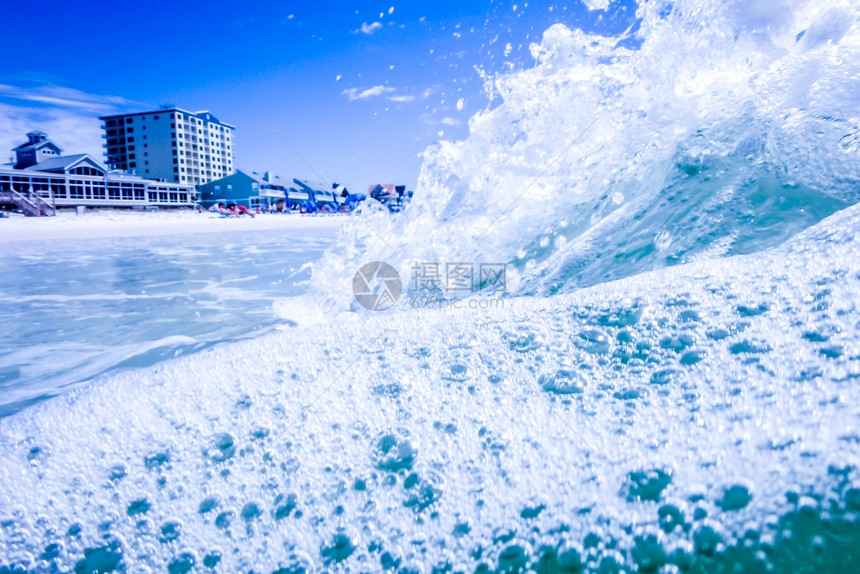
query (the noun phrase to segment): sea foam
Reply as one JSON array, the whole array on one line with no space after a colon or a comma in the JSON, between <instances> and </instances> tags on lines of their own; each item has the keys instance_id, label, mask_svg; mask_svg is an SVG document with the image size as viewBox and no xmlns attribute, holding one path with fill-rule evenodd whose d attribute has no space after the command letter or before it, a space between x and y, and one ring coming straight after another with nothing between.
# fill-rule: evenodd
<instances>
[{"instance_id":1,"label":"sea foam","mask_svg":"<svg viewBox=\"0 0 860 574\"><path fill-rule=\"evenodd\" d=\"M653 272L546 299L516 298L504 310L379 314L362 322L302 328L225 346L115 378L0 420L0 565L28 571L189 570L192 565L218 565L224 571L365 570L396 569L511 570L565 563L591 569L671 564L707 568L726 561L790 572L799 564L846 565L857 558L860 437L858 428L860 297L860 210L849 207L778 249Z\"/></svg>"}]
</instances>

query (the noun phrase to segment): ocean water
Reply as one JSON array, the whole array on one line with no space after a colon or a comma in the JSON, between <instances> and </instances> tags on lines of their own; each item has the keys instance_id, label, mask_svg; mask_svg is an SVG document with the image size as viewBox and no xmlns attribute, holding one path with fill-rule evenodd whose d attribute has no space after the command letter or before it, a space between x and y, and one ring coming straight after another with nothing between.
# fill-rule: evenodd
<instances>
[{"instance_id":1,"label":"ocean water","mask_svg":"<svg viewBox=\"0 0 860 574\"><path fill-rule=\"evenodd\" d=\"M0 421L0 571L49 572L372 572L736 572L857 572L860 554L860 205L860 6L851 2L683 2L642 4L628 37L603 38L555 25L533 49L535 65L487 80L488 108L471 118L469 139L428 149L413 205L395 218L369 204L315 264L306 295L271 301L270 314L280 321L301 316L294 327L112 374L60 397L38 403ZM492 308L411 309L421 290L409 281L416 263L506 263L505 290ZM404 277L404 291L394 309L365 313L352 297L353 275L362 263L386 260Z\"/></svg>"},{"instance_id":2,"label":"ocean water","mask_svg":"<svg viewBox=\"0 0 860 574\"><path fill-rule=\"evenodd\" d=\"M288 324L271 312L275 301L305 292L311 271L303 265L316 260L333 239L333 230L311 235L294 230L267 232L204 234L170 237L17 242L0 255L0 325L0 417L120 369L143 367L222 343L252 337Z\"/></svg>"}]
</instances>

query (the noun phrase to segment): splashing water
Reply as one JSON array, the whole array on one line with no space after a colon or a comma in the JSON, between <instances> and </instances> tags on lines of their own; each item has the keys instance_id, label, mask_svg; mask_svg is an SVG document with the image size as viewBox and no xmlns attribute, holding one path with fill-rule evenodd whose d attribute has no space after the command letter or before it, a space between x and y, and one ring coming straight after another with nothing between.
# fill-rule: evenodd
<instances>
[{"instance_id":1,"label":"splashing water","mask_svg":"<svg viewBox=\"0 0 860 574\"><path fill-rule=\"evenodd\" d=\"M319 291L329 294L331 306L350 305L349 277L365 261L384 260L397 265L402 276L409 277L415 262L486 261L510 263L507 286L512 294L551 294L704 257L754 252L778 243L859 198L860 160L853 143L860 132L860 34L856 2L782 2L774 3L650 2L639 7L637 35L618 38L595 37L557 24L545 32L542 44L532 46L535 67L488 81L491 106L472 117L467 141L439 144L426 152L415 201L399 219L369 208L328 255L316 276Z\"/></svg>"},{"instance_id":2,"label":"splashing water","mask_svg":"<svg viewBox=\"0 0 860 574\"><path fill-rule=\"evenodd\" d=\"M428 149L415 202L398 218L369 206L313 272L327 307L349 309L353 272L366 261L387 259L407 278L413 261L505 261L511 265L507 306L490 312L386 312L274 334L131 371L0 421L0 572L199 571L603 571L849 571L860 559L860 430L856 406L860 401L860 205L860 162L856 145L860 112L860 7L848 2L651 3L640 6L638 27L625 38L598 38L556 25L535 48L535 67L493 80L491 106L472 118L470 139Z\"/></svg>"}]
</instances>

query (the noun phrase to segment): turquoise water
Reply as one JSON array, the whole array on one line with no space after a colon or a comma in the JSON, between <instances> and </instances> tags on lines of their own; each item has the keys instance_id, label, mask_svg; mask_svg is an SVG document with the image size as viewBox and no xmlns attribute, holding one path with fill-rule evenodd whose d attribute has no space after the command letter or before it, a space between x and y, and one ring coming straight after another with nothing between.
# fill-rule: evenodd
<instances>
[{"instance_id":1,"label":"turquoise water","mask_svg":"<svg viewBox=\"0 0 860 574\"><path fill-rule=\"evenodd\" d=\"M532 47L534 63L487 79L488 105L470 119L470 136L462 142L443 142L428 149L411 208L395 217L370 201L325 250L317 238L302 235L290 244L318 260L306 285L288 282L281 300L274 282L284 269L300 269L300 257L264 249L267 272L250 268L207 281L194 271L206 258L169 263L176 246L166 239L166 254L150 259L148 244L124 263L101 261L108 291L131 299L149 267L165 266L165 278L148 285L166 316L203 342L230 341L178 357L158 355L128 369L118 368L69 393L22 408L0 421L0 571L19 572L734 572L857 572L860 522L860 116L860 7L851 2L642 2L632 38L599 38L559 24ZM384 312L364 312L352 295L353 275L364 263L385 260L407 278L416 263L506 263L506 283L500 306L413 310L418 289L407 285L397 306ZM194 293L198 306L228 307L227 320L196 323L178 292ZM246 316L247 299L264 301L269 314ZM286 316L296 320L288 329L272 330ZM91 339L108 336L96 320Z\"/></svg>"},{"instance_id":2,"label":"turquoise water","mask_svg":"<svg viewBox=\"0 0 860 574\"><path fill-rule=\"evenodd\" d=\"M292 230L258 232L187 235L172 237L17 242L0 256L0 325L0 417L118 369L145 367L173 357L201 351L217 343L252 337L286 324L272 312L274 301L304 292L311 271L301 266L317 259L333 239L334 231L324 230L314 236Z\"/></svg>"}]
</instances>

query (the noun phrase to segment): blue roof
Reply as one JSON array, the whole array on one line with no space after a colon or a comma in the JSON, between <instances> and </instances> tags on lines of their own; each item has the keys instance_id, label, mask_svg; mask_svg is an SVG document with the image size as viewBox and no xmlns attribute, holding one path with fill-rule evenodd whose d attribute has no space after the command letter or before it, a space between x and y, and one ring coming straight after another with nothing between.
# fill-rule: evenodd
<instances>
[{"instance_id":1,"label":"blue roof","mask_svg":"<svg viewBox=\"0 0 860 574\"><path fill-rule=\"evenodd\" d=\"M30 167L26 170L37 171L55 171L60 170L64 171L70 168L84 160L88 160L102 171L106 173L108 170L97 161L87 154L75 154L77 155L63 156L48 159Z\"/></svg>"},{"instance_id":2,"label":"blue roof","mask_svg":"<svg viewBox=\"0 0 860 574\"><path fill-rule=\"evenodd\" d=\"M38 149L47 146L54 148L58 152L62 152L61 148L51 140L43 140L36 142L27 142L16 147L11 151L21 151L27 149Z\"/></svg>"},{"instance_id":3,"label":"blue roof","mask_svg":"<svg viewBox=\"0 0 860 574\"><path fill-rule=\"evenodd\" d=\"M332 192L333 190L332 186L325 183L306 180L293 179L294 182L302 187L307 190L320 191Z\"/></svg>"}]
</instances>

